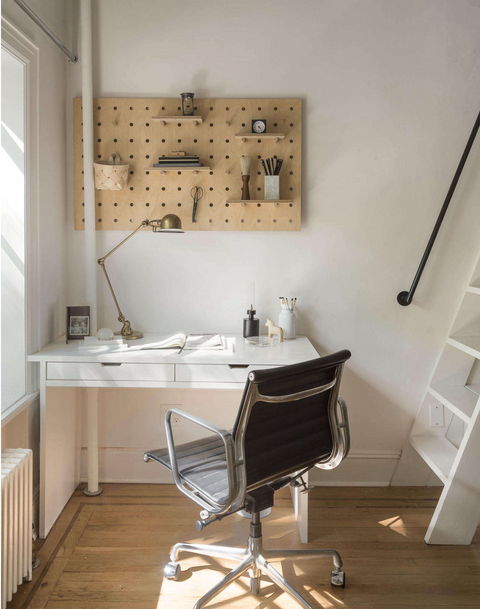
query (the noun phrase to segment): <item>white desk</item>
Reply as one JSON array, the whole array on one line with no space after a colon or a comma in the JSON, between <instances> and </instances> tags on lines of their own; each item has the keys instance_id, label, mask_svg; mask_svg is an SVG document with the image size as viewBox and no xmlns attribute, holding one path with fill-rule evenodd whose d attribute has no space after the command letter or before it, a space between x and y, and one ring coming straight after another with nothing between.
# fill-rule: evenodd
<instances>
[{"instance_id":1,"label":"white desk","mask_svg":"<svg viewBox=\"0 0 480 609\"><path fill-rule=\"evenodd\" d=\"M141 350L142 346L168 337L148 333L142 340L131 342L127 350L87 351L78 349L79 341L72 341L67 345L63 337L30 356L28 361L40 363L40 537L45 538L79 482L80 443L78 439L78 412L67 404L51 412L47 398L47 387L69 387L84 388L82 392L88 408L88 489L94 493L98 488L98 389L111 387L124 388L242 389L251 370L292 364L315 359L318 355L308 338L302 337L267 348L259 348L246 344L241 335L228 335L236 347L231 351ZM297 491L294 495L295 510L302 541L307 542L307 495L299 495Z\"/></svg>"}]
</instances>

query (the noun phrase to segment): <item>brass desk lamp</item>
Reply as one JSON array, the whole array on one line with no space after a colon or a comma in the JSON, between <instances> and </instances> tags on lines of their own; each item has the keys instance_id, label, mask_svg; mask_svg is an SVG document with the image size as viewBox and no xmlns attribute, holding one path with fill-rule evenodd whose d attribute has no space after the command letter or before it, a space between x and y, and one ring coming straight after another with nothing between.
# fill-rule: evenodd
<instances>
[{"instance_id":1,"label":"brass desk lamp","mask_svg":"<svg viewBox=\"0 0 480 609\"><path fill-rule=\"evenodd\" d=\"M139 339L143 337L142 332L132 330L130 321L126 319L121 310L105 267L105 260L141 229L148 226L152 227L153 232L174 233L183 233L181 221L179 217L173 214L167 214L163 219L149 220L145 220L129 235L115 247L106 255L97 261L102 268L104 273L118 311L118 321L123 324L121 331L114 333L124 338L130 340Z\"/></svg>"}]
</instances>

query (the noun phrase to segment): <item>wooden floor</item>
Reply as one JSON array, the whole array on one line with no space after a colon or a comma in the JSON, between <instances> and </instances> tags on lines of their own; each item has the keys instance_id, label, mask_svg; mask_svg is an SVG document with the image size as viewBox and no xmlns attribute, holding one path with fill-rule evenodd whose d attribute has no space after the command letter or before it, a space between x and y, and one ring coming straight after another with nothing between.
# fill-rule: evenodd
<instances>
[{"instance_id":1,"label":"wooden floor","mask_svg":"<svg viewBox=\"0 0 480 609\"><path fill-rule=\"evenodd\" d=\"M191 609L196 601L233 567L232 562L183 554L181 582L165 581L161 574L171 548L176 541L199 541L244 547L248 534L248 522L235 514L199 533L194 526L200 510L172 486L105 484L103 496L86 498L79 487L46 540L37 544L37 554L41 560L32 582L21 587L8 608L59 609ZM480 607L480 528L471 546L427 546L423 539L440 491L436 488L398 488L316 488L310 495L310 545L302 547L293 517L288 489L276 494L276 505L271 516L263 521L264 544L267 548L334 547L341 553L347 578L346 589L332 589L329 582L332 565L329 559L309 561L286 561L275 565L312 606L341 609L372 607L376 609L403 609L415 607L443 607L453 609ZM210 607L278 609L298 606L266 579L260 598L248 593L248 578L242 578L211 602Z\"/></svg>"}]
</instances>

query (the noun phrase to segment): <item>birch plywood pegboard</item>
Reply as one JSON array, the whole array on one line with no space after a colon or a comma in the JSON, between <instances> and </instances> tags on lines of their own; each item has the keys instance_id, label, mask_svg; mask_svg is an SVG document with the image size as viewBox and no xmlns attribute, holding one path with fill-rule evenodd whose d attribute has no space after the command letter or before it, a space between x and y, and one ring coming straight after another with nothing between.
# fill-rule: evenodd
<instances>
[{"instance_id":1,"label":"birch plywood pegboard","mask_svg":"<svg viewBox=\"0 0 480 609\"><path fill-rule=\"evenodd\" d=\"M158 99L100 98L94 100L95 159L106 160L116 151L123 160L130 163L128 184L124 191L96 191L96 226L98 230L131 230L147 219L161 218L169 212L180 216L185 230L274 231L301 230L301 134L302 112L300 99L195 99L195 115L203 120L197 124L182 122L180 98ZM82 100L77 97L74 101L74 179L75 229L82 230L84 226L82 116ZM195 174L191 171L148 171L161 155L168 155L175 150L184 150L189 154L196 154L208 169ZM259 158L284 158L280 179L280 200L287 201L276 205L264 201L264 175ZM252 157L250 192L252 203L243 206L240 202L242 183L239 159L243 155ZM266 119L268 134L285 134L283 140L251 135L252 119ZM192 222L193 203L190 193L193 186L201 186L205 194L198 204L196 224ZM152 117L177 116L179 122L153 122ZM248 135L244 142L238 134Z\"/></svg>"}]
</instances>

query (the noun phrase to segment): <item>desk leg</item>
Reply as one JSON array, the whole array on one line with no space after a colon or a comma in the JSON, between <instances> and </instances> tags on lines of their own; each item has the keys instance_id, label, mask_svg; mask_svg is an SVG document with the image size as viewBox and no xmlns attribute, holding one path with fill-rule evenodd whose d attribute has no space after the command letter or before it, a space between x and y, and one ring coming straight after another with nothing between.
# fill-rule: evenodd
<instances>
[{"instance_id":1,"label":"desk leg","mask_svg":"<svg viewBox=\"0 0 480 609\"><path fill-rule=\"evenodd\" d=\"M42 540L46 537L76 488L79 481L80 449L79 432L79 418L80 410L77 401L77 388L47 388L46 374L47 368L47 362L40 362L40 488L39 511L39 535Z\"/></svg>"},{"instance_id":2,"label":"desk leg","mask_svg":"<svg viewBox=\"0 0 480 609\"><path fill-rule=\"evenodd\" d=\"M46 388L46 361L40 362L40 374L39 378L40 390L40 483L39 506L39 537L44 540L48 533L51 525L47 525L46 521L47 517L46 512L47 493L46 482L46 460L47 456L46 451Z\"/></svg>"},{"instance_id":3,"label":"desk leg","mask_svg":"<svg viewBox=\"0 0 480 609\"><path fill-rule=\"evenodd\" d=\"M87 404L88 449L88 487L84 491L85 496L96 496L101 494L104 490L98 484L98 402L99 388L85 388L83 391L86 404Z\"/></svg>"},{"instance_id":4,"label":"desk leg","mask_svg":"<svg viewBox=\"0 0 480 609\"><path fill-rule=\"evenodd\" d=\"M290 487L297 525L302 543L308 543L308 493L301 494L302 487ZM308 486L308 472L302 476L307 486Z\"/></svg>"}]
</instances>

